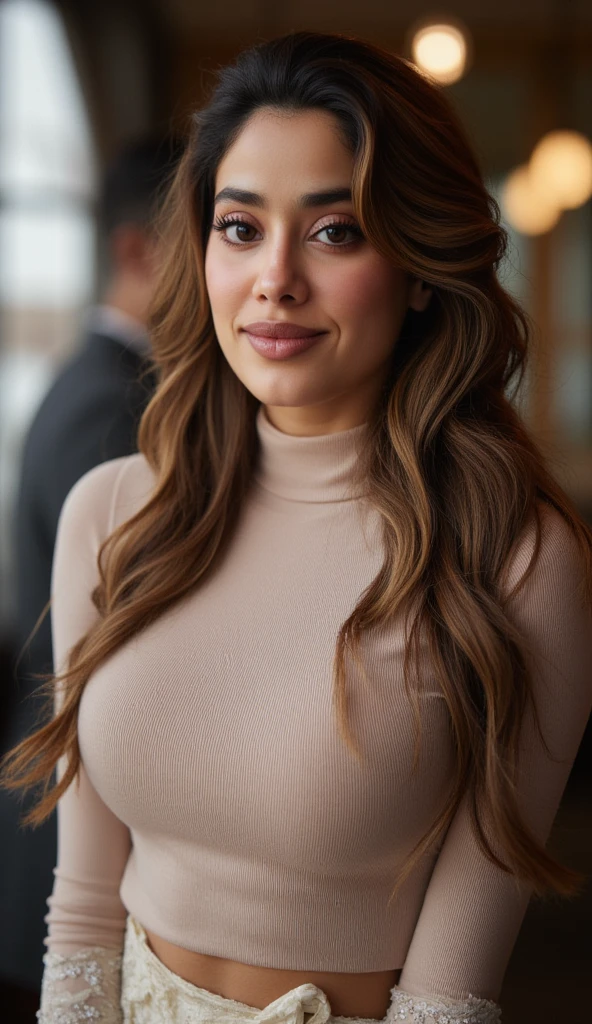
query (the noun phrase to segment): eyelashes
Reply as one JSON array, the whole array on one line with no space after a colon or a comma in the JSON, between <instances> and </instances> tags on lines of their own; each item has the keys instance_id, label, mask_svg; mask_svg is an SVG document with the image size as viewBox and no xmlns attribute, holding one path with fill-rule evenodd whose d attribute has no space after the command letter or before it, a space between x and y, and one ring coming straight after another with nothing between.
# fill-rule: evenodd
<instances>
[{"instance_id":1,"label":"eyelashes","mask_svg":"<svg viewBox=\"0 0 592 1024\"><path fill-rule=\"evenodd\" d=\"M324 232L332 230L347 231L353 235L354 239L348 242L341 242L333 243L321 242L327 249L348 249L364 238L361 228L348 221L341 219L335 219L325 224L314 233L313 237ZM256 228L246 220L234 214L228 214L216 219L212 225L212 229L221 233L221 238L225 243L234 247L240 247L254 241L253 237L239 241L233 241L224 234L229 227L245 228L256 232Z\"/></svg>"}]
</instances>

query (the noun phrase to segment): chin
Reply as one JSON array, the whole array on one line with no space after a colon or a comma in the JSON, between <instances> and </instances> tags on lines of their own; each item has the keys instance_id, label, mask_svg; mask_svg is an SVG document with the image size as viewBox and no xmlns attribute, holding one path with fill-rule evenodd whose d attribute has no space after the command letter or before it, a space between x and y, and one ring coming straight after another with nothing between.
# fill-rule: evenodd
<instances>
[{"instance_id":1,"label":"chin","mask_svg":"<svg viewBox=\"0 0 592 1024\"><path fill-rule=\"evenodd\" d=\"M288 380L279 383L275 382L266 382L251 380L245 376L240 378L244 385L263 405L271 407L283 407L300 408L324 403L330 400L331 396L317 388L302 386L291 386Z\"/></svg>"}]
</instances>

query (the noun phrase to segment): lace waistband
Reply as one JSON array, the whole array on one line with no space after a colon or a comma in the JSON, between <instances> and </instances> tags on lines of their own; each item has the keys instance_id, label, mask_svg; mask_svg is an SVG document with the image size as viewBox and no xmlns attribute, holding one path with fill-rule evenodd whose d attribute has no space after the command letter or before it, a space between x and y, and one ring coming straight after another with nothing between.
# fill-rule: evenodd
<instances>
[{"instance_id":1,"label":"lace waistband","mask_svg":"<svg viewBox=\"0 0 592 1024\"><path fill-rule=\"evenodd\" d=\"M196 986L170 971L150 949L143 926L130 915L127 920L122 977L122 1004L125 1024L134 1020L133 1011L141 1005L143 1024L203 1024L292 1024L378 1024L377 1019L337 1016L332 1016L329 1000L323 990L311 983L303 984L291 990L261 1009L226 998Z\"/></svg>"},{"instance_id":2,"label":"lace waistband","mask_svg":"<svg viewBox=\"0 0 592 1024\"><path fill-rule=\"evenodd\" d=\"M122 974L122 996L123 1024L131 1024L139 1019L135 1011L141 1009L142 1024L223 1024L343 1024L379 1024L374 1018L332 1016L329 1000L323 990L311 983L299 985L261 1009L226 998L196 986L170 971L156 956L149 947L145 930L130 914L127 921ZM391 990L391 1002L382 1024L495 1024L501 1024L501 1008L494 1002L471 995L465 1000L456 1000L443 996L414 996L395 985Z\"/></svg>"}]
</instances>

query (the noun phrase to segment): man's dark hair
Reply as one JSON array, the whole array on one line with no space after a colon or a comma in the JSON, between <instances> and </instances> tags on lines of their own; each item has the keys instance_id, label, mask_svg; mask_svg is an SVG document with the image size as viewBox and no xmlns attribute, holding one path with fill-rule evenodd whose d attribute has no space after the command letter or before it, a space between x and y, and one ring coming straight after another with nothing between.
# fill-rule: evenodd
<instances>
[{"instance_id":1,"label":"man's dark hair","mask_svg":"<svg viewBox=\"0 0 592 1024\"><path fill-rule=\"evenodd\" d=\"M158 209L159 203L174 173L184 149L184 140L179 136L173 134L164 137L148 136L130 140L122 146L114 158L108 165L104 175L97 208L98 220L101 230L107 235L118 225L129 222L148 227Z\"/></svg>"}]
</instances>

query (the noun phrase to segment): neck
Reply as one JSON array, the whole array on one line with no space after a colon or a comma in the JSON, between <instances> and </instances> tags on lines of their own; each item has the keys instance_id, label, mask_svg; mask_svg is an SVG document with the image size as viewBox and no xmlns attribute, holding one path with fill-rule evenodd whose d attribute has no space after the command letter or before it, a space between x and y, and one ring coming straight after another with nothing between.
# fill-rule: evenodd
<instances>
[{"instance_id":1,"label":"neck","mask_svg":"<svg viewBox=\"0 0 592 1024\"><path fill-rule=\"evenodd\" d=\"M330 502L350 500L361 496L366 492L354 479L367 429L366 423L344 430L307 436L286 434L272 424L266 414L265 407L261 405L257 413L256 423L260 446L259 464L255 476L256 483L264 489L289 500L308 502Z\"/></svg>"}]
</instances>

